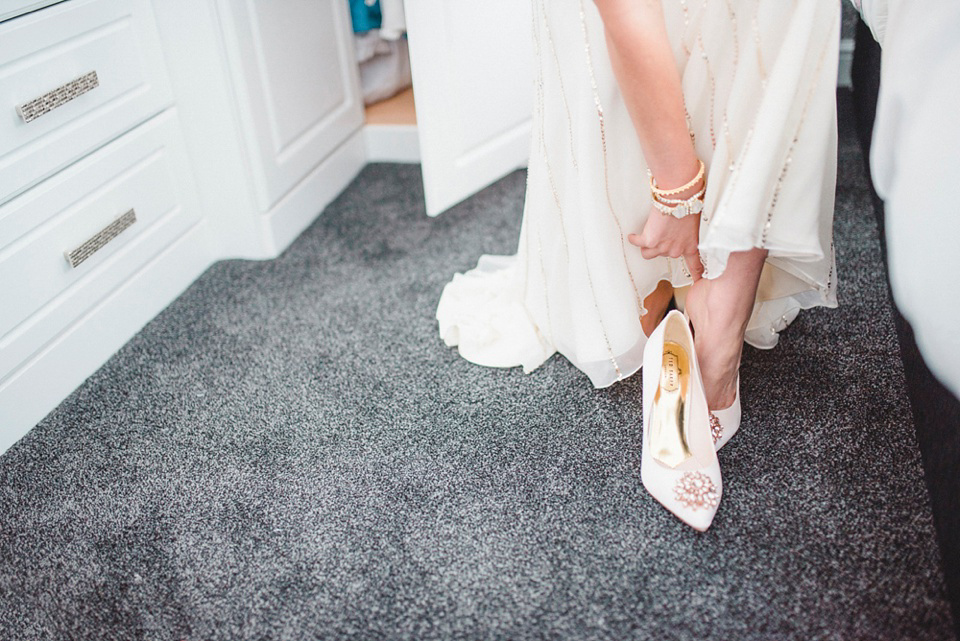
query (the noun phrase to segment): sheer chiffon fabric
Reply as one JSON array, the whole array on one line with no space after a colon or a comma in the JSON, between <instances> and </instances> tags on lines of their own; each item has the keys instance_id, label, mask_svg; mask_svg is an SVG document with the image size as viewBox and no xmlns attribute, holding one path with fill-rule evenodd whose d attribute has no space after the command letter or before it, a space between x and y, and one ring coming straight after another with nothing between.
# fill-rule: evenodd
<instances>
[{"instance_id":1,"label":"sheer chiffon fabric","mask_svg":"<svg viewBox=\"0 0 960 641\"><path fill-rule=\"evenodd\" d=\"M640 326L644 299L664 279L681 288L693 282L682 259L644 259L626 236L641 230L651 207L646 164L610 65L600 16L590 0L532 0L536 82L533 129L525 205L517 253L512 256L483 256L475 269L457 275L444 289L436 312L442 339L467 359L480 365L534 369L558 351L585 373L596 387L605 387L639 370L646 338ZM667 25L682 80L689 125L698 155L706 163L708 179L700 231L700 250L708 279L722 275L731 252L760 247L770 250L745 340L758 348L774 348L779 334L803 308L836 305L832 226L836 169L836 123L835 92L839 42L840 8L836 1L764 2L760 0L663 0Z\"/></svg>"}]
</instances>

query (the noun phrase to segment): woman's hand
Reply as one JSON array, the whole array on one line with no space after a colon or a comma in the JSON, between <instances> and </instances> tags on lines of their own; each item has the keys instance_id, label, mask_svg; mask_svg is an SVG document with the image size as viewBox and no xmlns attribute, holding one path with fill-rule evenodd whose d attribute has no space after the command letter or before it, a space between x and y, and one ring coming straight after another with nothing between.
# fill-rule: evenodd
<instances>
[{"instance_id":1,"label":"woman's hand","mask_svg":"<svg viewBox=\"0 0 960 641\"><path fill-rule=\"evenodd\" d=\"M686 120L681 79L666 26L661 2L654 0L594 0L604 24L608 51L615 76L626 106L636 129L646 163L661 188L671 190L686 184L698 171L699 163ZM703 269L697 249L699 237L699 215L690 215L678 220L652 207L643 231L628 236L632 244L639 247L645 259L661 256L684 257L688 270L696 281L702 276ZM701 183L685 192L669 195L672 200L688 199L702 187Z\"/></svg>"},{"instance_id":2,"label":"woman's hand","mask_svg":"<svg viewBox=\"0 0 960 641\"><path fill-rule=\"evenodd\" d=\"M663 256L675 258L683 258L690 273L695 281L701 278L704 270L698 250L700 215L688 215L679 219L662 213L652 205L647 220L641 233L628 234L628 242L640 248L643 258L648 259Z\"/></svg>"}]
</instances>

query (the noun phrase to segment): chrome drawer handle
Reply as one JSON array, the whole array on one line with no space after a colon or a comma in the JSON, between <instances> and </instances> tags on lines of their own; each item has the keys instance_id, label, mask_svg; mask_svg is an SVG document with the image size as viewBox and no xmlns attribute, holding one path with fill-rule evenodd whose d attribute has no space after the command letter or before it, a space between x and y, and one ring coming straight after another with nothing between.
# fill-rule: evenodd
<instances>
[{"instance_id":1,"label":"chrome drawer handle","mask_svg":"<svg viewBox=\"0 0 960 641\"><path fill-rule=\"evenodd\" d=\"M112 222L92 237L71 251L65 252L65 256L71 267L75 268L136 222L135 209L131 209Z\"/></svg>"},{"instance_id":2,"label":"chrome drawer handle","mask_svg":"<svg viewBox=\"0 0 960 641\"><path fill-rule=\"evenodd\" d=\"M91 71L61 86L16 107L17 112L26 124L86 93L99 86L97 71Z\"/></svg>"}]
</instances>

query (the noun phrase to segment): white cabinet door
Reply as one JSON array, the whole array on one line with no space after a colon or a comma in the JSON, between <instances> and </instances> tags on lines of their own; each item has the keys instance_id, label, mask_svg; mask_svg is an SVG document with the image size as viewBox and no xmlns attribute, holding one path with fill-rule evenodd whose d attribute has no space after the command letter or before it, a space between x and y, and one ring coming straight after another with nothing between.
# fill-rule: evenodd
<instances>
[{"instance_id":1,"label":"white cabinet door","mask_svg":"<svg viewBox=\"0 0 960 641\"><path fill-rule=\"evenodd\" d=\"M522 0L406 0L405 4L427 213L435 216L511 171L526 164L529 153L533 96L533 56L530 3Z\"/></svg>"},{"instance_id":2,"label":"white cabinet door","mask_svg":"<svg viewBox=\"0 0 960 641\"><path fill-rule=\"evenodd\" d=\"M363 125L363 109L347 5L343 0L219 0L217 5L222 17L232 78L238 98L245 139L250 149L253 176L261 209L266 212L273 206L325 158Z\"/></svg>"}]
</instances>

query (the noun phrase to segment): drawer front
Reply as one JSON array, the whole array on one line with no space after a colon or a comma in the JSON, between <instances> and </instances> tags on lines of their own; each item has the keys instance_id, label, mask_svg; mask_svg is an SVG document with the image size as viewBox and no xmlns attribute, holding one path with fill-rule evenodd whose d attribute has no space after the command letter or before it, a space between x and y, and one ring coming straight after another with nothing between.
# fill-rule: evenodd
<instances>
[{"instance_id":1,"label":"drawer front","mask_svg":"<svg viewBox=\"0 0 960 641\"><path fill-rule=\"evenodd\" d=\"M7 20L42 8L63 0L0 0L0 21Z\"/></svg>"},{"instance_id":2,"label":"drawer front","mask_svg":"<svg viewBox=\"0 0 960 641\"><path fill-rule=\"evenodd\" d=\"M0 208L0 326L0 377L143 267L199 220L199 209L175 112L172 108Z\"/></svg>"},{"instance_id":3,"label":"drawer front","mask_svg":"<svg viewBox=\"0 0 960 641\"><path fill-rule=\"evenodd\" d=\"M0 115L0 203L10 198L161 111L173 101L149 4L144 0L71 0L0 24Z\"/></svg>"}]
</instances>

